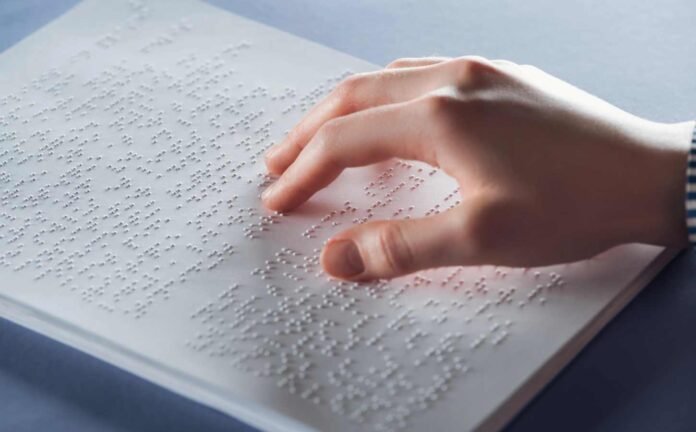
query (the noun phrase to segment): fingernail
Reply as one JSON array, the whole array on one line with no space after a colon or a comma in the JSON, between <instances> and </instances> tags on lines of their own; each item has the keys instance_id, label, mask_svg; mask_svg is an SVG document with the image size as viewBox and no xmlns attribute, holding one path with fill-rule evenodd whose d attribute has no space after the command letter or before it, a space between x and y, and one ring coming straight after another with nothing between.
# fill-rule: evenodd
<instances>
[{"instance_id":1,"label":"fingernail","mask_svg":"<svg viewBox=\"0 0 696 432\"><path fill-rule=\"evenodd\" d=\"M334 276L338 277L347 278L358 275L365 270L364 265L357 246L353 240L338 240L336 241L331 241L327 244L324 257L324 261L327 271Z\"/></svg>"},{"instance_id":2,"label":"fingernail","mask_svg":"<svg viewBox=\"0 0 696 432\"><path fill-rule=\"evenodd\" d=\"M262 192L261 198L264 202L265 201L272 195L277 183L274 183L269 186Z\"/></svg>"}]
</instances>

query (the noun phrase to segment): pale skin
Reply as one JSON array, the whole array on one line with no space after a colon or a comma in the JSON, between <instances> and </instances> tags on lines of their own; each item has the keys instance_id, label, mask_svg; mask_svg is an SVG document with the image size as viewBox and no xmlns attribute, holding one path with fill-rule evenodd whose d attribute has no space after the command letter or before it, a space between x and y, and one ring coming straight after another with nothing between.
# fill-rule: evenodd
<instances>
[{"instance_id":1,"label":"pale skin","mask_svg":"<svg viewBox=\"0 0 696 432\"><path fill-rule=\"evenodd\" d=\"M262 200L269 209L286 212L300 206L319 190L328 186L347 168L367 165L394 158L422 161L439 168L459 183L462 202L448 211L420 219L377 221L355 226L328 239L320 258L325 271L334 277L354 281L391 278L433 267L484 264L525 267L564 263L589 258L616 245L635 242L682 248L687 244L684 204L686 161L693 123L660 123L637 117L532 66L476 57L399 59L382 70L350 76L291 130L285 139L266 152L266 168L279 179L264 192Z\"/></svg>"}]
</instances>

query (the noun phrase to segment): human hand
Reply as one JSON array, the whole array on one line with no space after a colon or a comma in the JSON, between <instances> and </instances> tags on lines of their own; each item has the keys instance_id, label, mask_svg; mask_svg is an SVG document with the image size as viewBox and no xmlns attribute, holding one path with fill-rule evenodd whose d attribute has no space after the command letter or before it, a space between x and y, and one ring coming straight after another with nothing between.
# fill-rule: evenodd
<instances>
[{"instance_id":1,"label":"human hand","mask_svg":"<svg viewBox=\"0 0 696 432\"><path fill-rule=\"evenodd\" d=\"M420 219L371 222L353 227L329 239L322 253L322 263L328 274L351 281L393 277L432 267L466 265L540 266L585 259L616 245L633 242L679 247L687 245L684 198L687 153L693 123L655 123L630 114L532 66L469 57L453 58L400 59L382 70L350 76L300 122L283 141L265 153L269 172L281 177L262 194L266 207L279 211L291 210L331 183L345 168L367 165L395 157L422 161L441 169L459 183L462 202L451 210Z\"/></svg>"}]
</instances>

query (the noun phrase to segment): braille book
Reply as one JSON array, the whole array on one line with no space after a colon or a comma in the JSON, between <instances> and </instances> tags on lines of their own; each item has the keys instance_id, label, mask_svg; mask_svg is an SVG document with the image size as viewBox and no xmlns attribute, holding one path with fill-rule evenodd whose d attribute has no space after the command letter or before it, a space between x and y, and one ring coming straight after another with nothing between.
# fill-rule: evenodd
<instances>
[{"instance_id":1,"label":"braille book","mask_svg":"<svg viewBox=\"0 0 696 432\"><path fill-rule=\"evenodd\" d=\"M437 170L422 164L399 160L349 171L293 214L276 214L262 208L259 195L268 183L261 155L344 77L376 66L194 0L108 1L87 0L0 56L0 315L267 431L397 431L499 429L525 405L674 254L642 244L616 248L589 261L540 269L481 267L431 270L390 281L356 284L329 279L318 264L320 247L330 235L357 223L384 218L414 218L439 212L459 204L457 185Z\"/></svg>"}]
</instances>

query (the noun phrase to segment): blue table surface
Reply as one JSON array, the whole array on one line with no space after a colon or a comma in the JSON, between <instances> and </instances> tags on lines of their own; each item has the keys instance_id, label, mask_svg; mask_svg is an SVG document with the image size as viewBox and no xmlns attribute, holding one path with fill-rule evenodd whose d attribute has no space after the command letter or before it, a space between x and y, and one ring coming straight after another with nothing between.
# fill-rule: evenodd
<instances>
[{"instance_id":1,"label":"blue table surface","mask_svg":"<svg viewBox=\"0 0 696 432\"><path fill-rule=\"evenodd\" d=\"M681 120L696 117L696 10L689 0L670 0L655 2L581 0L559 2L552 0L427 1L363 0L323 2L319 0L215 0L211 2L229 10L379 64L401 56L479 54L539 65L632 111L657 120ZM696 274L696 255L690 250L681 254L507 426L507 431L666 431L696 430L696 346L693 335L696 328L696 287L690 282ZM249 431L253 429L232 418L167 391L119 369L0 318L0 431ZM77 0L0 0L0 52L5 50L69 9Z\"/></svg>"}]
</instances>

